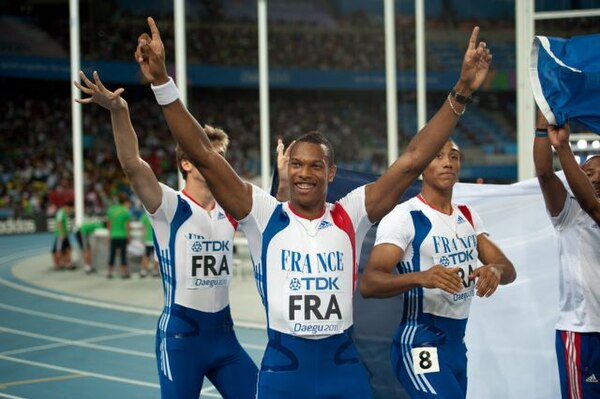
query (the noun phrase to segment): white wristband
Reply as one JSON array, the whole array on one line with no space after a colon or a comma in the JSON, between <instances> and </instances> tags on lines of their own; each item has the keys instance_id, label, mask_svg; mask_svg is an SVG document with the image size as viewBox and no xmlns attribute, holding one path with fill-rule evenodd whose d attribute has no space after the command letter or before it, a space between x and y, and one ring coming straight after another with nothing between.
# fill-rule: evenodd
<instances>
[{"instance_id":1,"label":"white wristband","mask_svg":"<svg viewBox=\"0 0 600 399\"><path fill-rule=\"evenodd\" d=\"M176 101L179 97L179 92L177 87L170 76L168 82L161 85L156 86L152 84L151 87L158 103L161 106L170 104Z\"/></svg>"}]
</instances>

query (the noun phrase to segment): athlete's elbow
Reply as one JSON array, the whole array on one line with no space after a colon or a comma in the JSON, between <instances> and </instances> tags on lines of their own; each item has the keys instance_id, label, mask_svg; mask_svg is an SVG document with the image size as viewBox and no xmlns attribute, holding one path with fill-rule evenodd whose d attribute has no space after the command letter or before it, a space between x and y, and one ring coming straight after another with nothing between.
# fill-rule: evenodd
<instances>
[{"instance_id":1,"label":"athlete's elbow","mask_svg":"<svg viewBox=\"0 0 600 399\"><path fill-rule=\"evenodd\" d=\"M505 265L502 277L501 282L504 285L509 284L515 281L517 276L516 270L511 262L507 262Z\"/></svg>"},{"instance_id":2,"label":"athlete's elbow","mask_svg":"<svg viewBox=\"0 0 600 399\"><path fill-rule=\"evenodd\" d=\"M375 295L374 294L371 284L370 285L368 281L365 281L365 277L363 275L363 278L360 283L359 286L359 290L363 298L371 298Z\"/></svg>"}]
</instances>

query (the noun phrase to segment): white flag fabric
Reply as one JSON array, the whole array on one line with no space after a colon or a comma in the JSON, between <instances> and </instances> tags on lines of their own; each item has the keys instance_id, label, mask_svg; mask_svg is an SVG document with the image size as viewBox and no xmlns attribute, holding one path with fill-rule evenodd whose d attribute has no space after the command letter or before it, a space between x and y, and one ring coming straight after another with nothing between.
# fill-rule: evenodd
<instances>
[{"instance_id":1,"label":"white flag fabric","mask_svg":"<svg viewBox=\"0 0 600 399\"><path fill-rule=\"evenodd\" d=\"M468 399L522 398L535 399L560 398L560 390L554 345L555 325L558 315L558 253L556 236L547 213L537 179L533 179L510 185L493 185L457 184L454 191L454 202L464 202L474 207L482 218L491 238L505 253L513 263L517 272L517 280L510 285L502 286L489 298L477 298L473 300L465 338L468 351Z\"/></svg>"}]
</instances>

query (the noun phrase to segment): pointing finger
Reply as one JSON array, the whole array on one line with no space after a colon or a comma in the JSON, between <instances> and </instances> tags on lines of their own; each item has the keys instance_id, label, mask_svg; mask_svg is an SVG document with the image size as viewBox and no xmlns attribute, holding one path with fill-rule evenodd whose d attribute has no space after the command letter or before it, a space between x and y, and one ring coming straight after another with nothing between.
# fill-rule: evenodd
<instances>
[{"instance_id":1,"label":"pointing finger","mask_svg":"<svg viewBox=\"0 0 600 399\"><path fill-rule=\"evenodd\" d=\"M476 25L473 29L471 36L470 36L468 48L470 49L474 49L476 48L476 44L479 31L479 27L477 26Z\"/></svg>"},{"instance_id":2,"label":"pointing finger","mask_svg":"<svg viewBox=\"0 0 600 399\"><path fill-rule=\"evenodd\" d=\"M161 40L159 31L157 26L153 18L152 17L148 17L148 25L149 25L152 36L152 39L155 40L159 41Z\"/></svg>"}]
</instances>

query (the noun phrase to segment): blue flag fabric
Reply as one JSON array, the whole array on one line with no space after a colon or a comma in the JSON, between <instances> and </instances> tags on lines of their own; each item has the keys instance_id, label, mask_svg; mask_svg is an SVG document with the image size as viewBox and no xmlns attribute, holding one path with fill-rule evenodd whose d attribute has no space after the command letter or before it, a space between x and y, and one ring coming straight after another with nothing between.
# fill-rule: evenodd
<instances>
[{"instance_id":1,"label":"blue flag fabric","mask_svg":"<svg viewBox=\"0 0 600 399\"><path fill-rule=\"evenodd\" d=\"M573 37L569 39L541 36L536 36L533 43L531 53L530 78L534 96L538 106L550 124L555 125L562 125L569 121L578 122L593 132L600 134L600 34Z\"/></svg>"},{"instance_id":2,"label":"blue flag fabric","mask_svg":"<svg viewBox=\"0 0 600 399\"><path fill-rule=\"evenodd\" d=\"M402 317L403 309L403 296L384 299L364 299L357 290L354 299L354 337L360 356L368 371L375 399L410 399L405 391L397 380L393 372L390 357L390 350L394 333ZM335 179L328 186L327 202L334 203L355 188L376 180L379 175L351 171L338 168ZM376 237L376 225L366 235L360 254L359 265L359 281L363 273ZM421 191L422 181L416 181L406 191L399 202L403 202L417 195ZM276 196L278 183L278 177L276 169L271 186L271 195Z\"/></svg>"}]
</instances>

